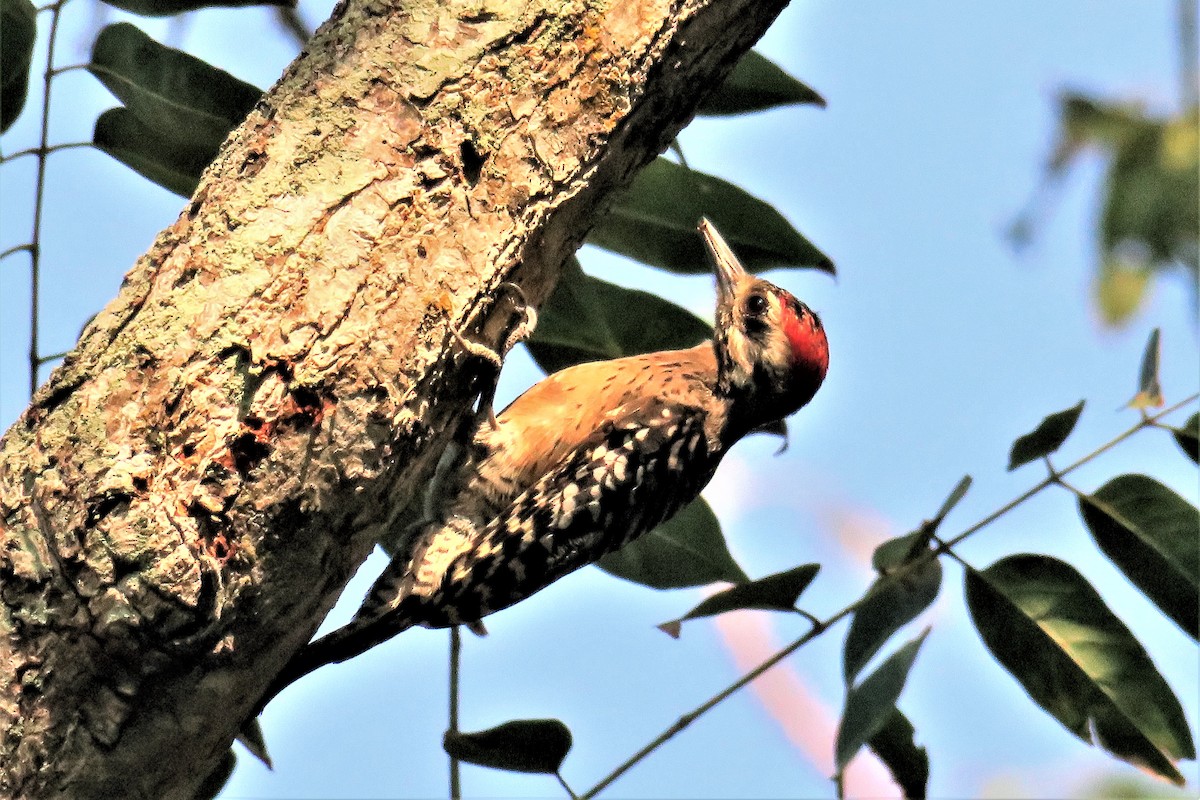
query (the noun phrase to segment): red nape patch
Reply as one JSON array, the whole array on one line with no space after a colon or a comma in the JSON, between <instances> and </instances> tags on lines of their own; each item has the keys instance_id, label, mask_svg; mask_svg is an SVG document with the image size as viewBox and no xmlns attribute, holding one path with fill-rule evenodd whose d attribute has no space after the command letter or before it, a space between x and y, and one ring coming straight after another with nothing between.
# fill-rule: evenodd
<instances>
[{"instance_id":1,"label":"red nape patch","mask_svg":"<svg viewBox=\"0 0 1200 800\"><path fill-rule=\"evenodd\" d=\"M825 333L812 314L801 311L798 315L793 306L787 305L784 311L783 330L791 347L794 363L801 363L819 371L822 376L826 373L829 361L828 343Z\"/></svg>"}]
</instances>

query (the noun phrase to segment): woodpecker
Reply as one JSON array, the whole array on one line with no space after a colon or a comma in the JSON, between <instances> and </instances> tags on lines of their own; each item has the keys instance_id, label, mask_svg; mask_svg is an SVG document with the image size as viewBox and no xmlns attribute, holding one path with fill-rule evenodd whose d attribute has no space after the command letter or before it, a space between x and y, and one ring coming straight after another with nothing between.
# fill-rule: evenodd
<instances>
[{"instance_id":1,"label":"woodpecker","mask_svg":"<svg viewBox=\"0 0 1200 800\"><path fill-rule=\"evenodd\" d=\"M703 219L698 226L716 273L718 299L714 340L690 348L581 364L556 372L531 388L476 433L440 481L445 499L380 576L352 622L302 649L276 682L276 691L325 663L346 660L412 626L445 627L461 624L477 627L481 618L521 600L654 528L700 494L729 448L753 429L780 420L810 402L825 378L829 357L826 335L817 314L787 291L747 272L711 223Z\"/></svg>"}]
</instances>

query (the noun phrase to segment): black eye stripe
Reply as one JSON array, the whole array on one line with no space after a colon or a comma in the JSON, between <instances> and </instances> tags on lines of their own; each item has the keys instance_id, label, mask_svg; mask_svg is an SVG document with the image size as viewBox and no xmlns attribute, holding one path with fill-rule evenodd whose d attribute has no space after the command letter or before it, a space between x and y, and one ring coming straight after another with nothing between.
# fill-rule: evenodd
<instances>
[{"instance_id":1,"label":"black eye stripe","mask_svg":"<svg viewBox=\"0 0 1200 800\"><path fill-rule=\"evenodd\" d=\"M762 340L770 326L764 316L748 316L743 319L743 330L748 337L757 341Z\"/></svg>"}]
</instances>

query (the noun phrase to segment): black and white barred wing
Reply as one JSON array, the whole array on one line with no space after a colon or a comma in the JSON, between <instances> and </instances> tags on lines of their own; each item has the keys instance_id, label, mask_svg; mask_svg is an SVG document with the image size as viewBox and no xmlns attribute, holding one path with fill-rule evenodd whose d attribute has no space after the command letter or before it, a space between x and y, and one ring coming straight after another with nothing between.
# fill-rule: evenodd
<instances>
[{"instance_id":1,"label":"black and white barred wing","mask_svg":"<svg viewBox=\"0 0 1200 800\"><path fill-rule=\"evenodd\" d=\"M414 623L435 627L474 620L522 600L565 575L596 560L663 522L696 496L712 476L720 457L706 438L703 413L699 408L655 406L625 417L618 411L578 448L563 458L552 470L514 500L511 506L477 532L468 546L446 564L439 584L424 598Z\"/></svg>"}]
</instances>

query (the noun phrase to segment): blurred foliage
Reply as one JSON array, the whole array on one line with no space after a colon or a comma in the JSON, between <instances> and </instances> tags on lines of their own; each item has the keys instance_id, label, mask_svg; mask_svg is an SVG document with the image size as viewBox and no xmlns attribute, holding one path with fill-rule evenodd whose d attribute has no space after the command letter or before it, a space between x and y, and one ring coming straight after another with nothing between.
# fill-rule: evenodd
<instances>
[{"instance_id":1,"label":"blurred foliage","mask_svg":"<svg viewBox=\"0 0 1200 800\"><path fill-rule=\"evenodd\" d=\"M1101 776L1090 781L1079 793L1080 800L1182 800L1186 798L1195 798L1195 791L1177 788L1142 776L1115 773Z\"/></svg>"},{"instance_id":2,"label":"blurred foliage","mask_svg":"<svg viewBox=\"0 0 1200 800\"><path fill-rule=\"evenodd\" d=\"M32 54L36 33L36 11L30 0L0 0L0 131L7 130L20 114L23 109L28 88L28 80Z\"/></svg>"},{"instance_id":3,"label":"blurred foliage","mask_svg":"<svg viewBox=\"0 0 1200 800\"><path fill-rule=\"evenodd\" d=\"M1104 322L1117 327L1129 321L1142 305L1155 278L1171 271L1184 270L1195 287L1200 287L1200 110L1195 108L1173 117L1157 117L1135 104L1114 103L1068 91L1059 100L1059 127L1057 141L1043 177L1043 187L1059 180L1087 152L1099 154L1107 164L1098 234L1099 254L1094 285L1095 302ZM1036 202L1014 222L1010 232L1014 244L1023 245L1032 237L1042 205Z\"/></svg>"}]
</instances>

